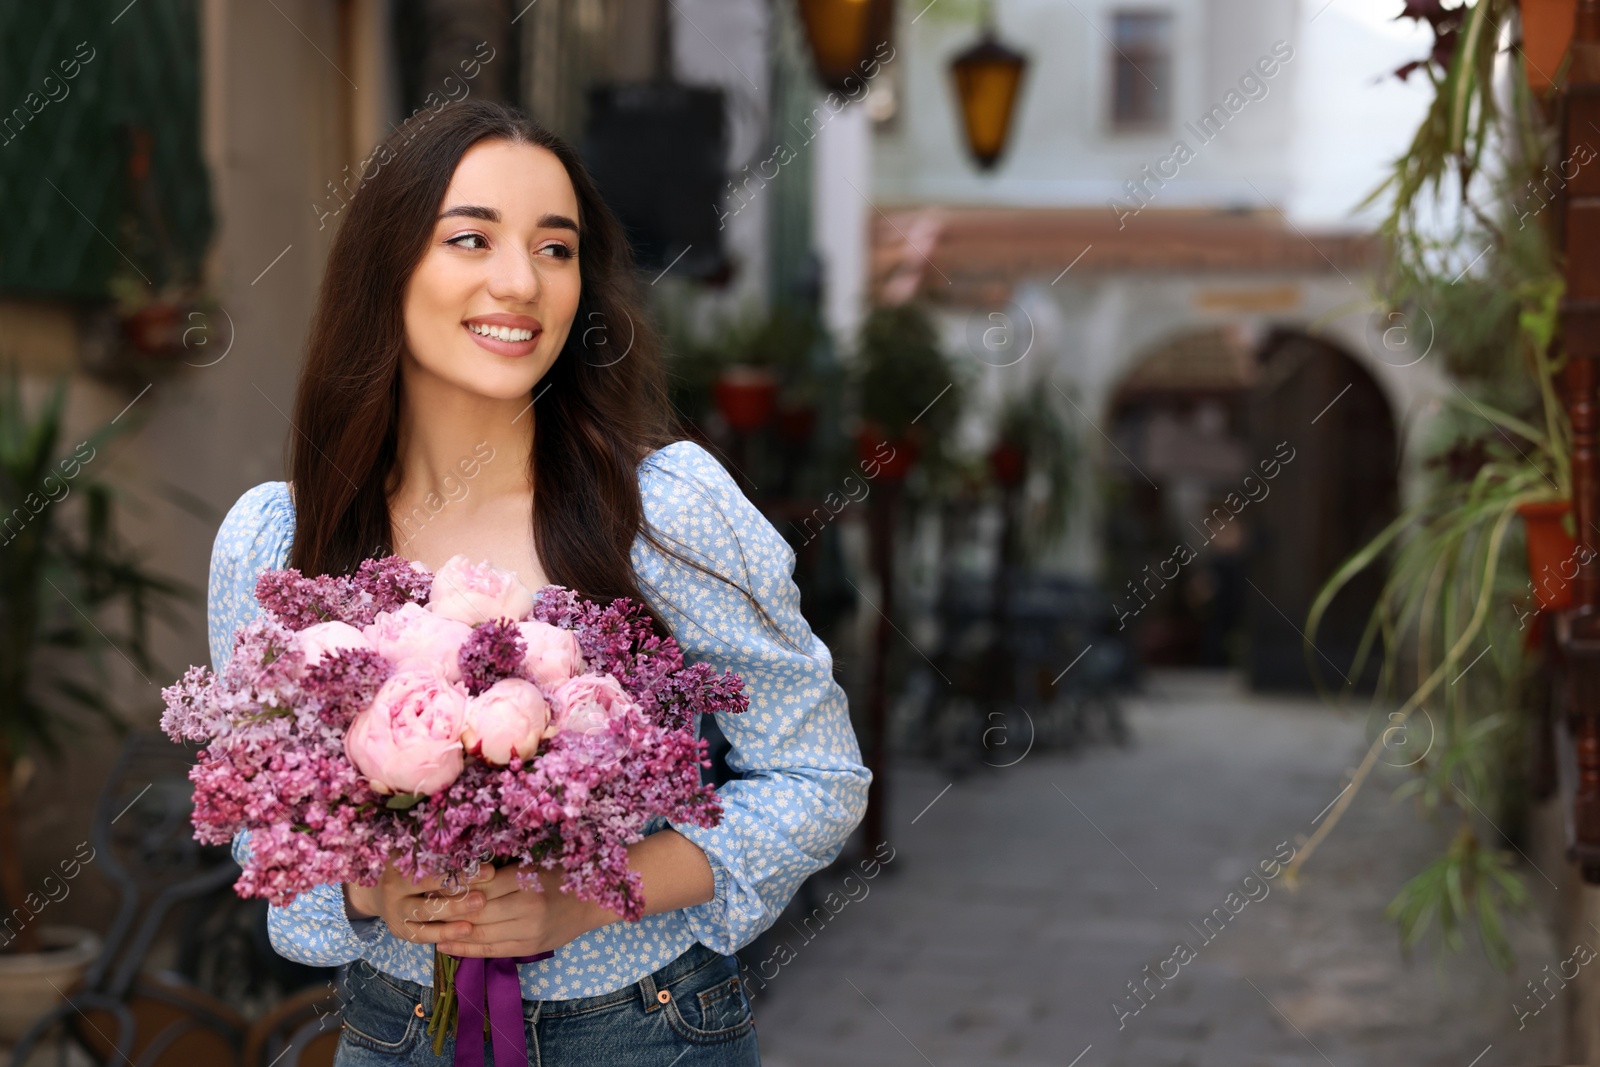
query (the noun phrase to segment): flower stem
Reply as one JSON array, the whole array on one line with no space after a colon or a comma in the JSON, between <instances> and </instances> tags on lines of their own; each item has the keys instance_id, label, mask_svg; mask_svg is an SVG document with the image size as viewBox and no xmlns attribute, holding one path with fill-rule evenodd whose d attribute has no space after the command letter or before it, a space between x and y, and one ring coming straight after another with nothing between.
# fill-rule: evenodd
<instances>
[{"instance_id":1,"label":"flower stem","mask_svg":"<svg viewBox=\"0 0 1600 1067\"><path fill-rule=\"evenodd\" d=\"M442 1056L445 1037L455 1029L456 1019L455 980L459 959L440 952L436 947L434 955L434 1002L427 1033L433 1034L433 1050L435 1055Z\"/></svg>"}]
</instances>

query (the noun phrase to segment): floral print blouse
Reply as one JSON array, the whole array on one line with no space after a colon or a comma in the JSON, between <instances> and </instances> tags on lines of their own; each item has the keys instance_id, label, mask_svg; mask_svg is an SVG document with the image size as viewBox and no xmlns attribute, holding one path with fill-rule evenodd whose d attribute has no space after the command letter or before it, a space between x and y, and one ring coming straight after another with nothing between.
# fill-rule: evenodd
<instances>
[{"instance_id":1,"label":"floral print blouse","mask_svg":"<svg viewBox=\"0 0 1600 1067\"><path fill-rule=\"evenodd\" d=\"M703 661L738 672L748 685L749 711L720 718L735 779L720 786L723 821L711 829L653 819L647 833L669 825L704 849L714 875L714 897L703 904L600 927L559 948L552 958L518 967L524 998L558 1000L599 995L625 987L676 958L696 941L730 955L772 924L806 877L833 861L864 814L870 773L863 764L843 690L833 678L831 653L803 619L792 573L796 554L705 448L684 439L652 452L638 468L646 520L662 539L748 589L801 652L773 636L740 591L636 539L630 554L642 593L667 622L689 663ZM246 491L227 513L215 539L209 576L208 625L212 665L219 669L231 654L234 633L260 611L252 591L262 570L286 566L295 525L288 483L275 480ZM279 954L310 965L332 966L364 959L379 970L421 985L431 985L433 946L397 939L382 920L350 921L339 885L329 883L269 911L270 938ZM247 856L248 832L235 838L235 856Z\"/></svg>"}]
</instances>

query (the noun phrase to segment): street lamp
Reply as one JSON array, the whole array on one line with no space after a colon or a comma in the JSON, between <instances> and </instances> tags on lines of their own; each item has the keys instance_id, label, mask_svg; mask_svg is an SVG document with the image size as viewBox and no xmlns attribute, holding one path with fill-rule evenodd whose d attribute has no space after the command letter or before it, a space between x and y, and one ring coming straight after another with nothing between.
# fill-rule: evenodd
<instances>
[{"instance_id":1,"label":"street lamp","mask_svg":"<svg viewBox=\"0 0 1600 1067\"><path fill-rule=\"evenodd\" d=\"M1025 55L1000 43L991 22L985 27L983 36L976 44L956 56L949 65L960 106L969 149L981 168L987 170L994 167L1005 147L1021 81L1028 61Z\"/></svg>"},{"instance_id":2,"label":"street lamp","mask_svg":"<svg viewBox=\"0 0 1600 1067\"><path fill-rule=\"evenodd\" d=\"M893 13L893 0L798 0L798 7L820 81L831 90L848 93L865 81L863 66L889 38Z\"/></svg>"}]
</instances>

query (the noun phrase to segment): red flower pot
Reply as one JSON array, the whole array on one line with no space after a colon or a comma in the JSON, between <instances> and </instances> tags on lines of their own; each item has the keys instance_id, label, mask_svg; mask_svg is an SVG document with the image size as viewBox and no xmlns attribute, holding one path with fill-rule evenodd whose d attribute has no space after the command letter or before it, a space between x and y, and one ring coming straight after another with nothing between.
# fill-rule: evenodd
<instances>
[{"instance_id":1,"label":"red flower pot","mask_svg":"<svg viewBox=\"0 0 1600 1067\"><path fill-rule=\"evenodd\" d=\"M991 470L999 483L1006 488L1014 488L1022 482L1026 474L1026 455L1020 447L1009 441L1000 441L990 452L988 458Z\"/></svg>"},{"instance_id":2,"label":"red flower pot","mask_svg":"<svg viewBox=\"0 0 1600 1067\"><path fill-rule=\"evenodd\" d=\"M1572 600L1571 580L1575 576L1578 563L1575 538L1566 532L1562 522L1571 506L1566 500L1523 504L1517 509L1525 527L1529 574L1540 610L1556 612L1570 608Z\"/></svg>"},{"instance_id":3,"label":"red flower pot","mask_svg":"<svg viewBox=\"0 0 1600 1067\"><path fill-rule=\"evenodd\" d=\"M713 398L724 419L733 430L743 433L750 433L763 427L772 416L778 387L776 379L771 371L761 368L735 365L722 372L713 385Z\"/></svg>"},{"instance_id":4,"label":"red flower pot","mask_svg":"<svg viewBox=\"0 0 1600 1067\"><path fill-rule=\"evenodd\" d=\"M169 351L178 346L178 327L181 309L177 304L161 302L147 305L128 315L123 322L125 335L132 346L140 352L149 355Z\"/></svg>"},{"instance_id":5,"label":"red flower pot","mask_svg":"<svg viewBox=\"0 0 1600 1067\"><path fill-rule=\"evenodd\" d=\"M1552 88L1551 77L1555 74L1567 52L1575 29L1576 0L1520 0L1520 18L1522 30L1525 73L1530 88L1541 95Z\"/></svg>"},{"instance_id":6,"label":"red flower pot","mask_svg":"<svg viewBox=\"0 0 1600 1067\"><path fill-rule=\"evenodd\" d=\"M777 430L780 437L788 443L798 445L807 442L813 434L817 417L817 410L815 406L808 405L794 408L782 408L777 411Z\"/></svg>"},{"instance_id":7,"label":"red flower pot","mask_svg":"<svg viewBox=\"0 0 1600 1067\"><path fill-rule=\"evenodd\" d=\"M920 446L913 437L901 437L889 440L876 425L869 423L859 430L857 436L857 454L862 464L875 463L878 469L876 477L892 480L899 480L907 476L919 456ZM885 445L890 453L887 458L881 453Z\"/></svg>"}]
</instances>

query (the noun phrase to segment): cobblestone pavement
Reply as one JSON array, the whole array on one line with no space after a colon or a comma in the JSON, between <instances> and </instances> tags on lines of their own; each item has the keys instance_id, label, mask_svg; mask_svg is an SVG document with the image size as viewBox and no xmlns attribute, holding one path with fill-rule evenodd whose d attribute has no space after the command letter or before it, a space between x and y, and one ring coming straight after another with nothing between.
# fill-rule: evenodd
<instances>
[{"instance_id":1,"label":"cobblestone pavement","mask_svg":"<svg viewBox=\"0 0 1600 1067\"><path fill-rule=\"evenodd\" d=\"M807 927L792 906L747 972L767 1067L1015 1065L1019 1067L1361 1067L1488 1067L1559 1062L1560 1003L1519 1025L1513 1003L1525 1003L1527 978L1565 958L1537 911L1514 926L1517 967L1511 975L1496 973L1473 944L1461 956L1404 958L1382 908L1405 879L1436 853L1445 831L1422 822L1409 804L1390 801L1400 770L1368 784L1292 893L1282 880L1242 883L1246 875L1311 832L1362 752L1364 724L1311 701L1251 695L1215 675L1162 674L1129 706L1137 743L1127 751L1096 747L1080 757L1034 752L1014 766L951 782L935 769L895 767L885 866L856 871Z\"/></svg>"}]
</instances>

